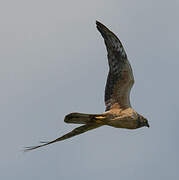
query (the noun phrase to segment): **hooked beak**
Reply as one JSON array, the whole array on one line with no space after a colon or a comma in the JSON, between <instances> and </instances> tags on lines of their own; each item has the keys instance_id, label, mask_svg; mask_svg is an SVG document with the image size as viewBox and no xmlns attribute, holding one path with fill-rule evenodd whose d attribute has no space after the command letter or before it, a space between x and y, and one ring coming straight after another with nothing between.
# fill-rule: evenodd
<instances>
[{"instance_id":1,"label":"hooked beak","mask_svg":"<svg viewBox=\"0 0 179 180\"><path fill-rule=\"evenodd\" d=\"M149 123L147 121L146 125L149 129L150 126Z\"/></svg>"}]
</instances>

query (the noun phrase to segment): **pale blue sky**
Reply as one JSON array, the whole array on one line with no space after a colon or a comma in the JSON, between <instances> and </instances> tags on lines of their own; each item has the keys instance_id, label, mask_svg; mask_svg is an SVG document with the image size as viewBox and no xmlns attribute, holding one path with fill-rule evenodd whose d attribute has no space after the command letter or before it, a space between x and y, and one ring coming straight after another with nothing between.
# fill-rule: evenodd
<instances>
[{"instance_id":1,"label":"pale blue sky","mask_svg":"<svg viewBox=\"0 0 179 180\"><path fill-rule=\"evenodd\" d=\"M1 147L0 160L0 179L7 180L15 179L22 180L40 179L67 180L71 179L86 180L113 179L132 180L170 179L175 180L179 178L178 172L179 162L178 128L179 122L177 115L179 107L178 103L179 53L179 26L178 22L179 16L179 1L175 0L168 1L158 0L110 0L87 1L81 0L72 1L58 0L33 0L29 1L23 0L1 0L0 5L0 81L1 85L0 96L0 115L1 119L0 134ZM99 20L111 29L122 41L134 71L135 83L131 93L131 105L141 114L148 118L151 128L143 128L133 131L108 127L103 127L65 141L25 154L21 151L24 146L35 145L41 140L51 140L66 133L76 126L63 123L63 119L66 114L72 112L80 112L95 113L104 111L104 104L103 100L105 83L108 71L106 51L102 38L95 26L95 20Z\"/></svg>"}]
</instances>

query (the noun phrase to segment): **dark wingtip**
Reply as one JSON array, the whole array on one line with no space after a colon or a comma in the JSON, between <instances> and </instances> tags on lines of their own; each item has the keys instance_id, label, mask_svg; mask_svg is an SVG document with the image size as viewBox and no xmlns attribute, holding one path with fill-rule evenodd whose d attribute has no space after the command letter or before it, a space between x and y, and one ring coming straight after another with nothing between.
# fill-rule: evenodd
<instances>
[{"instance_id":1,"label":"dark wingtip","mask_svg":"<svg viewBox=\"0 0 179 180\"><path fill-rule=\"evenodd\" d=\"M49 142L50 141L41 141L39 142L43 145L34 146L24 147L24 152L28 152L32 150L36 149L40 147L46 146Z\"/></svg>"},{"instance_id":2,"label":"dark wingtip","mask_svg":"<svg viewBox=\"0 0 179 180\"><path fill-rule=\"evenodd\" d=\"M96 21L96 25L100 25L101 24L97 19Z\"/></svg>"},{"instance_id":3,"label":"dark wingtip","mask_svg":"<svg viewBox=\"0 0 179 180\"><path fill-rule=\"evenodd\" d=\"M107 27L105 26L100 22L96 20L96 25L98 29L105 28Z\"/></svg>"},{"instance_id":4,"label":"dark wingtip","mask_svg":"<svg viewBox=\"0 0 179 180\"><path fill-rule=\"evenodd\" d=\"M103 37L104 38L106 38L106 34L111 31L104 25L100 22L96 20L96 26L98 30L101 34Z\"/></svg>"},{"instance_id":5,"label":"dark wingtip","mask_svg":"<svg viewBox=\"0 0 179 180\"><path fill-rule=\"evenodd\" d=\"M36 149L36 146L31 146L27 147L24 147L23 153L24 152L28 152L32 150Z\"/></svg>"}]
</instances>

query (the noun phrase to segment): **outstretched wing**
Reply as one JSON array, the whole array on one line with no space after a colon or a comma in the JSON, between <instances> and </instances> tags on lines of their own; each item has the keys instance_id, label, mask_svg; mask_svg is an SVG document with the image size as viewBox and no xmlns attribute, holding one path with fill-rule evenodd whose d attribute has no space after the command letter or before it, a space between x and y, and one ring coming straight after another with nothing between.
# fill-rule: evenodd
<instances>
[{"instance_id":1,"label":"outstretched wing","mask_svg":"<svg viewBox=\"0 0 179 180\"><path fill-rule=\"evenodd\" d=\"M132 69L129 62L127 58L127 56L123 47L122 44L115 34L109 30L109 29L99 22L97 21L96 23L97 27L104 39L108 54L109 72L105 89L105 99L106 111L107 111L114 108L119 108L124 109L130 107L130 91L134 83L134 79Z\"/></svg>"},{"instance_id":2,"label":"outstretched wing","mask_svg":"<svg viewBox=\"0 0 179 180\"><path fill-rule=\"evenodd\" d=\"M46 146L48 145L56 142L65 140L77 135L81 134L90 130L97 128L101 126L100 124L87 124L76 128L70 132L52 141L48 142L40 142L43 144L36 146L25 147L25 151L24 149L25 152L33 150L41 147Z\"/></svg>"}]
</instances>

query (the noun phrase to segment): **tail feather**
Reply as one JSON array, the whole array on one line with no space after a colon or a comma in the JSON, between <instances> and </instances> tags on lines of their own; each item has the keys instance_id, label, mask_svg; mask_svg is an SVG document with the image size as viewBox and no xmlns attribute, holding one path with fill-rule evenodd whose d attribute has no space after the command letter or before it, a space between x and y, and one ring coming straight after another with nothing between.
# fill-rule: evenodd
<instances>
[{"instance_id":1,"label":"tail feather","mask_svg":"<svg viewBox=\"0 0 179 180\"><path fill-rule=\"evenodd\" d=\"M101 119L106 117L104 117L104 114L93 114L77 113L71 113L67 115L66 114L64 121L67 123L82 124L87 124L97 122L95 121L101 117Z\"/></svg>"}]
</instances>

